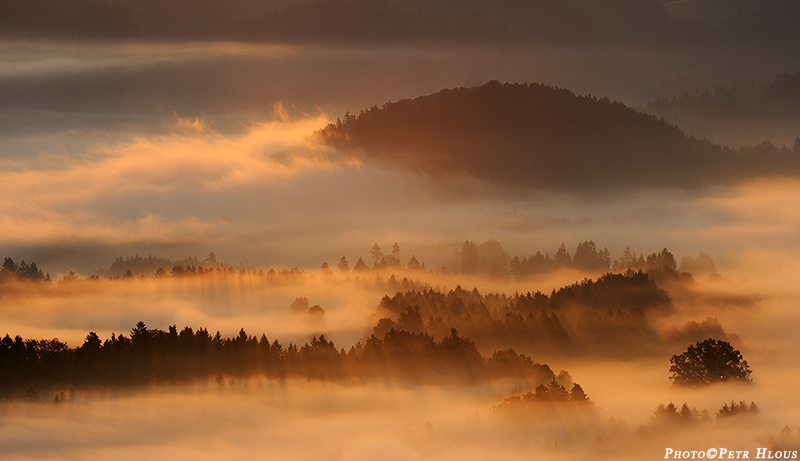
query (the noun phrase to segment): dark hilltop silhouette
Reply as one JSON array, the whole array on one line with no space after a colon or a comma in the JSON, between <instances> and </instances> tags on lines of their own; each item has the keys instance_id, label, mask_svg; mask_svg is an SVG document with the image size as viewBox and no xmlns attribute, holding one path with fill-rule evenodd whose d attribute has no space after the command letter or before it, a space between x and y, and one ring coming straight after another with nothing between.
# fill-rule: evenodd
<instances>
[{"instance_id":1,"label":"dark hilltop silhouette","mask_svg":"<svg viewBox=\"0 0 800 461\"><path fill-rule=\"evenodd\" d=\"M734 150L686 135L681 129L657 117L642 113L610 99L576 95L568 90L540 84L511 84L492 81L478 87L446 89L434 94L373 106L356 116L351 114L321 130L318 136L331 145L364 158L375 159L438 177L464 172L471 176L503 186L538 189L591 190L641 186L695 188L710 184L731 183L761 175L797 173L800 163L793 151L768 144Z\"/></svg>"}]
</instances>

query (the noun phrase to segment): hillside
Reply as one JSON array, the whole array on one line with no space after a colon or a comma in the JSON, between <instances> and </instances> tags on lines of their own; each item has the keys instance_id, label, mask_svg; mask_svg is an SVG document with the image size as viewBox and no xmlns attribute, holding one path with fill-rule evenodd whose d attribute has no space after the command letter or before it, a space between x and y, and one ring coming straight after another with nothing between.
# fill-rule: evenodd
<instances>
[{"instance_id":1,"label":"hillside","mask_svg":"<svg viewBox=\"0 0 800 461\"><path fill-rule=\"evenodd\" d=\"M463 172L476 178L508 186L542 189L592 190L630 186L695 187L716 183L728 183L760 174L797 172L797 162L789 152L761 145L757 154L748 149L732 151L705 141L686 136L679 128L651 115L640 113L620 103L588 96L578 96L567 90L538 84L504 84L494 81L479 87L448 89L434 94L373 107L355 116L346 113L344 120L328 126L318 133L325 142L344 151L438 177Z\"/></svg>"},{"instance_id":2,"label":"hillside","mask_svg":"<svg viewBox=\"0 0 800 461\"><path fill-rule=\"evenodd\" d=\"M684 128L689 133L711 139L717 142L734 146L761 142L766 138L774 143L795 146L795 140L800 133L800 73L785 73L762 85L749 80L731 86L683 92L680 96L652 100L642 109L646 112L661 117Z\"/></svg>"}]
</instances>

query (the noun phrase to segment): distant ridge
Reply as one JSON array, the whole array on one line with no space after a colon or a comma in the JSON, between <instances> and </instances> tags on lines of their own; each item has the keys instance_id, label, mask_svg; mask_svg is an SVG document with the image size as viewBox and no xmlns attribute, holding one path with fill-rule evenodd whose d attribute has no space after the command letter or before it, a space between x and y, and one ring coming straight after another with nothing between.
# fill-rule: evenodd
<instances>
[{"instance_id":1,"label":"distant ridge","mask_svg":"<svg viewBox=\"0 0 800 461\"><path fill-rule=\"evenodd\" d=\"M324 128L318 134L327 144L359 156L376 159L434 176L464 172L476 178L513 187L545 189L591 190L635 186L695 188L710 184L728 183L763 174L799 172L796 154L767 145L736 151L685 135L683 131L659 118L639 112L610 99L576 95L568 90L540 84L511 84L492 81L478 87L447 89L433 94L372 107L356 116L346 113L344 119Z\"/></svg>"}]
</instances>

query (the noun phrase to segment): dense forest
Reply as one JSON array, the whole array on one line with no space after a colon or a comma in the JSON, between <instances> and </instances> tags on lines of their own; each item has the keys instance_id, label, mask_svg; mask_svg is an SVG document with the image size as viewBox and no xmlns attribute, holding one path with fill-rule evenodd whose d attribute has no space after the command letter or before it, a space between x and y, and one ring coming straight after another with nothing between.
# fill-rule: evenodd
<instances>
[{"instance_id":1,"label":"dense forest","mask_svg":"<svg viewBox=\"0 0 800 461\"><path fill-rule=\"evenodd\" d=\"M2 379L6 390L27 386L31 382L93 385L193 380L215 375L243 376L252 373L274 377L291 376L346 379L361 375L421 379L482 379L499 376L535 376L543 384L553 378L539 369L543 367L514 351L547 356L641 355L661 352L679 342L709 336L726 337L718 323L711 321L675 333L672 339L659 337L648 320L648 314L663 314L671 310L671 298L642 268L629 268L624 273L608 273L595 280L586 279L546 294L539 292L509 295L456 288L446 291L406 278L385 280L385 290L396 290L396 294L382 298L362 340L348 351L338 349L323 335L315 336L306 345L281 345L280 341L250 336L242 330L235 338L224 338L202 329L169 327L168 331L149 329L141 322L127 336L121 333L103 341L91 331L82 346L73 349L57 339L25 339L6 335L1 344L0 359L8 373ZM34 264L17 263L6 257L0 276L4 282L52 284ZM169 274L159 267L150 279L252 274L221 265L219 269L174 266ZM677 270L674 258L666 249L647 258L649 273L675 280L685 279ZM396 255L381 255L374 245L375 264L401 264ZM114 262L141 265L162 259L135 257ZM271 273L254 273L264 277L303 277L304 272ZM81 280L73 273L58 279L58 287ZM291 308L312 311L306 298L298 298ZM204 262L216 261L213 252ZM93 275L87 281L102 280ZM347 269L340 263L339 271Z\"/></svg>"},{"instance_id":2,"label":"dense forest","mask_svg":"<svg viewBox=\"0 0 800 461\"><path fill-rule=\"evenodd\" d=\"M489 351L508 347L538 356L589 356L628 357L660 354L685 342L712 337L724 339L728 335L713 317L700 322L688 322L680 328L661 334L657 333L650 320L672 312L672 302L668 293L657 285L645 272L629 270L624 274L607 274L595 280L588 279L553 291L549 295L538 291L510 295L493 293L481 294L477 289L467 290L459 286L446 292L432 288L405 290L382 299L373 318L372 335L379 337L394 329L429 334L435 338L444 338L453 327L473 340L480 350ZM674 271L662 267L661 271Z\"/></svg>"},{"instance_id":3,"label":"dense forest","mask_svg":"<svg viewBox=\"0 0 800 461\"><path fill-rule=\"evenodd\" d=\"M664 121L605 98L578 96L567 90L539 84L508 84L492 81L479 87L447 89L434 94L371 107L357 115L348 114L319 132L320 138L334 147L362 156L425 172L438 177L464 172L478 179L497 182L512 187L540 189L595 190L637 186L698 187L704 185L734 182L769 173L797 174L800 160L791 150L758 146L734 151L684 134L680 129Z\"/></svg>"},{"instance_id":4,"label":"dense forest","mask_svg":"<svg viewBox=\"0 0 800 461\"><path fill-rule=\"evenodd\" d=\"M510 259L511 274L518 278L529 275L533 264L537 271L576 268L606 272L595 280L588 278L545 294L539 291L513 294L483 293L458 286L447 291L420 281L393 275L428 271L412 256L406 265L400 260L400 246L395 242L390 253L384 254L377 242L371 247L372 267L359 258L352 270L344 255L334 270L325 264L316 276L333 277L336 270L341 278L375 273L364 280L396 294L382 297L361 341L348 351L337 349L324 334L301 346L248 336L243 330L232 339L200 329L170 327L167 331L146 328L141 322L127 336L121 333L103 341L94 333L87 334L85 344L73 350L57 339L26 339L5 335L0 356L4 369L17 370L4 376L5 389L17 389L31 382L53 382L91 385L194 380L217 374L239 376L254 373L272 377L295 376L347 379L362 375L371 376L388 375L406 379L449 379L453 376L474 379L518 374L534 376L546 383L549 377L536 375L542 367L514 351L539 357L584 356L627 357L660 354L683 344L709 337L726 339L726 333L715 319L688 323L681 328L658 334L651 323L652 316L663 316L673 309L669 294L661 286L692 281L691 274L679 271L675 258L667 249L645 256L629 249L611 263L608 249L598 250L593 241L579 242L573 257L562 244L552 259L549 255ZM159 266L173 261L155 257L118 258L104 273L111 279L145 279L153 281L191 277L261 277L268 283L282 283L309 277L302 270L258 271L220 263L212 251L204 260L188 256L168 272ZM52 282L35 264L17 263L7 256L0 272L0 294L12 293L24 284L41 285L45 290L66 287L82 279L72 272ZM480 267L479 246L468 240L461 245L461 274L475 275ZM682 266L713 271L713 261L702 253L697 258L683 257ZM291 309L309 315L325 313L317 306L309 307L308 298L297 298ZM95 274L84 281L92 284L103 280Z\"/></svg>"},{"instance_id":5,"label":"dense forest","mask_svg":"<svg viewBox=\"0 0 800 461\"><path fill-rule=\"evenodd\" d=\"M712 5L698 8L699 12L661 0L546 0L502 2L479 0L460 2L450 0L424 1L350 0L286 0L266 3L253 0L176 0L158 1L109 0L102 2L91 0L1 0L0 7L4 13L0 22L4 35L124 39L135 38L154 39L249 40L286 42L341 41L362 41L366 42L448 40L467 41L484 40L525 40L535 42L659 41L669 43L681 43L686 41L737 44L758 42L786 46L785 36L796 32L800 9L792 0L750 1L752 8Z\"/></svg>"},{"instance_id":6,"label":"dense forest","mask_svg":"<svg viewBox=\"0 0 800 461\"><path fill-rule=\"evenodd\" d=\"M595 280L588 279L553 291L550 295L539 292L509 295L466 290L459 286L446 292L406 279L388 285L403 290L380 300L373 322L361 341L347 351L338 349L322 334L301 346L250 336L243 330L235 338L222 338L203 329L169 327L167 331L148 328L141 322L127 336L121 333L103 341L91 331L82 346L72 349L58 339L42 340L5 337L0 344L0 361L9 373L3 375L5 389L17 389L31 382L94 385L184 381L215 375L243 376L254 373L272 377L299 376L314 378L348 379L358 376L389 376L406 379L484 379L503 376L538 376L540 383L552 379L540 366L514 350L541 356L607 356L622 357L660 353L681 343L711 336L726 337L717 321L692 322L664 339L657 334L648 319L648 315L661 315L671 310L671 297L641 270L628 269L625 274L607 274ZM672 272L677 280L679 276L673 266L665 265L659 270ZM298 298L294 304L308 308L308 300ZM486 359L480 354L492 352Z\"/></svg>"},{"instance_id":7,"label":"dense forest","mask_svg":"<svg viewBox=\"0 0 800 461\"><path fill-rule=\"evenodd\" d=\"M57 339L25 339L7 335L0 340L0 367L5 371L0 377L0 389L7 396L30 387L48 389L102 386L134 386L148 384L172 384L236 378L304 378L318 380L391 379L427 382L453 382L470 383L497 378L513 378L536 385L554 380L556 376L550 368L510 349L499 350L486 357L481 355L472 341L452 328L448 335L437 341L431 335L394 329L379 338L372 336L347 350L339 349L324 335L315 336L303 345L282 345L277 339L270 341L264 333L259 337L249 335L242 329L236 337L224 338L218 332L212 336L205 327L195 330L188 326L179 330L173 324L166 331L148 328L140 321L128 334L114 334L103 341L95 332L89 332L81 346L72 348Z\"/></svg>"}]
</instances>

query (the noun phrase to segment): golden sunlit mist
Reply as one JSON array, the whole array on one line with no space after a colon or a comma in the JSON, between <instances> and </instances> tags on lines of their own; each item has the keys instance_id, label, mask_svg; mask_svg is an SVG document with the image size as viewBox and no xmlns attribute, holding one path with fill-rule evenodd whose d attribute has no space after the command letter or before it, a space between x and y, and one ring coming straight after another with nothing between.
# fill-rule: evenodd
<instances>
[{"instance_id":1,"label":"golden sunlit mist","mask_svg":"<svg viewBox=\"0 0 800 461\"><path fill-rule=\"evenodd\" d=\"M76 2L9 2L0 24L0 370L0 459L178 459L485 460L661 459L677 451L796 454L800 449L800 397L796 394L800 293L798 288L800 160L796 23L800 10L787 0L744 2L739 11L712 0L520 3L352 1L286 2L166 0L158 5L121 0L105 5Z\"/></svg>"}]
</instances>

